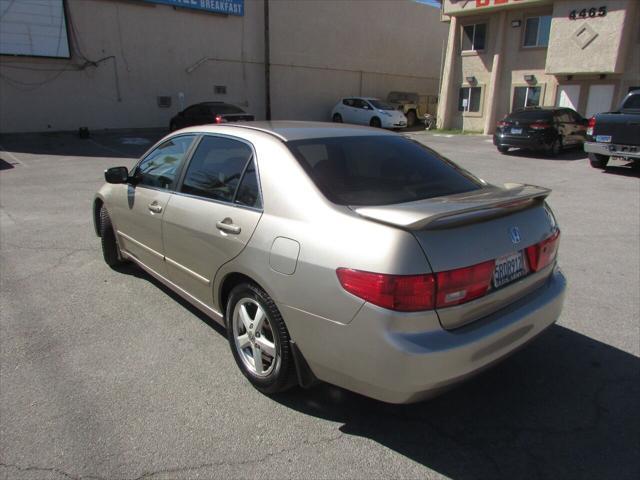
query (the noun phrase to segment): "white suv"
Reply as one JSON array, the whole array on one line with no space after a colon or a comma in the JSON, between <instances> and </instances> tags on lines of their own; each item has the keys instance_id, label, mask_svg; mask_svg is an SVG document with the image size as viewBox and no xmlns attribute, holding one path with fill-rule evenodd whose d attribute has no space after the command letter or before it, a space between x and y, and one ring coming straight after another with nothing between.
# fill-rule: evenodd
<instances>
[{"instance_id":1,"label":"white suv","mask_svg":"<svg viewBox=\"0 0 640 480\"><path fill-rule=\"evenodd\" d=\"M334 107L332 111L332 121L338 123L349 123L367 125L374 127L389 128L403 128L407 126L407 120L404 114L392 105L376 98L364 97L344 97Z\"/></svg>"}]
</instances>

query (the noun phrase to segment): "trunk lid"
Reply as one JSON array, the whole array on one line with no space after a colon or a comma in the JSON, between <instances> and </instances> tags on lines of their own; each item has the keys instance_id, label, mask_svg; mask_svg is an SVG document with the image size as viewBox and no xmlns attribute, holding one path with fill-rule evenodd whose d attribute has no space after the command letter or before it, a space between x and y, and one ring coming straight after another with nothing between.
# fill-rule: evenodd
<instances>
[{"instance_id":1,"label":"trunk lid","mask_svg":"<svg viewBox=\"0 0 640 480\"><path fill-rule=\"evenodd\" d=\"M521 252L526 263L525 248L549 237L554 232L555 222L544 202L551 190L531 185L508 184L503 187L490 186L471 192L401 204L377 207L352 207L357 213L366 218L410 231L420 244L434 272L447 271L471 266L490 260L498 259ZM456 328L483 317L511 303L529 292L547 277L553 268L547 268L499 287L493 287L487 295L463 304L437 310L443 328L449 329ZM527 264L526 270L531 271Z\"/></svg>"}]
</instances>

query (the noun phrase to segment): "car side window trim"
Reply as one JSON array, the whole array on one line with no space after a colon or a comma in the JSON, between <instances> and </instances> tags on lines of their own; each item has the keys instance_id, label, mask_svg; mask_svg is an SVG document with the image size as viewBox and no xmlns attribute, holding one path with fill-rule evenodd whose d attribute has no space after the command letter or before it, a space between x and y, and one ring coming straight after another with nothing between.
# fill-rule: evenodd
<instances>
[{"instance_id":1,"label":"car side window trim","mask_svg":"<svg viewBox=\"0 0 640 480\"><path fill-rule=\"evenodd\" d=\"M136 163L130 172L135 173L142 162L143 162L161 146L167 142L182 137L193 137L193 139L190 146L185 153L177 170L174 183L172 188L168 189L142 184L136 184L134 187L171 193L175 193L177 190L179 185L178 181L181 180L183 174L195 150L195 148L199 141L200 134L192 133L184 133L165 138L163 138L146 151L144 155Z\"/></svg>"},{"instance_id":2,"label":"car side window trim","mask_svg":"<svg viewBox=\"0 0 640 480\"><path fill-rule=\"evenodd\" d=\"M263 195L260 178L260 174L257 159L256 151L252 143L244 139L230 135L222 134L201 133L193 143L189 152L189 156L184 163L180 174L177 178L176 186L173 192L175 195L179 195L219 204L241 208L255 211L262 212L264 208ZM197 147L205 137L209 137L224 138L240 142L248 146L251 150L251 154L242 169L242 172L235 190L231 201L219 200L183 192L181 191L187 170L191 162ZM241 204L236 202L238 191L245 177L246 172L252 161L255 169L261 207L259 208Z\"/></svg>"}]
</instances>

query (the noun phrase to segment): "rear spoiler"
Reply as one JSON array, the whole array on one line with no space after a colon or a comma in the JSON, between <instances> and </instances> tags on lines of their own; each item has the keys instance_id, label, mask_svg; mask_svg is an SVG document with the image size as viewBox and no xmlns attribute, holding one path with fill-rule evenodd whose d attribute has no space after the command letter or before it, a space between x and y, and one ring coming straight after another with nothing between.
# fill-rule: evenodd
<instances>
[{"instance_id":1,"label":"rear spoiler","mask_svg":"<svg viewBox=\"0 0 640 480\"><path fill-rule=\"evenodd\" d=\"M503 187L489 186L470 192L406 203L382 206L364 207L355 206L349 207L362 217L408 230L415 230L445 228L457 225L471 223L501 216L539 204L551 193L550 189L531 185L509 183Z\"/></svg>"}]
</instances>

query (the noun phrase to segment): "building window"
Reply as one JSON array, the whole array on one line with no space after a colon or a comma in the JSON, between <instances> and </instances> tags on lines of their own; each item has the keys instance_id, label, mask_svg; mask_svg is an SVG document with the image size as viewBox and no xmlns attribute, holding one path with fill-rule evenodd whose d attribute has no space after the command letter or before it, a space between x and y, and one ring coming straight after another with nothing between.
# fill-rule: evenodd
<instances>
[{"instance_id":1,"label":"building window","mask_svg":"<svg viewBox=\"0 0 640 480\"><path fill-rule=\"evenodd\" d=\"M546 16L532 17L526 19L524 39L524 47L547 47L549 42L550 29L552 16L547 15Z\"/></svg>"},{"instance_id":2,"label":"building window","mask_svg":"<svg viewBox=\"0 0 640 480\"><path fill-rule=\"evenodd\" d=\"M462 51L482 51L485 49L486 35L486 24L474 24L472 25L467 25L463 27L462 44Z\"/></svg>"},{"instance_id":3,"label":"building window","mask_svg":"<svg viewBox=\"0 0 640 480\"><path fill-rule=\"evenodd\" d=\"M514 92L512 110L520 108L538 106L540 105L541 90L541 86L532 87L526 86L514 87Z\"/></svg>"},{"instance_id":4,"label":"building window","mask_svg":"<svg viewBox=\"0 0 640 480\"><path fill-rule=\"evenodd\" d=\"M481 87L462 87L459 91L458 111L467 112L480 112L481 94Z\"/></svg>"}]
</instances>

